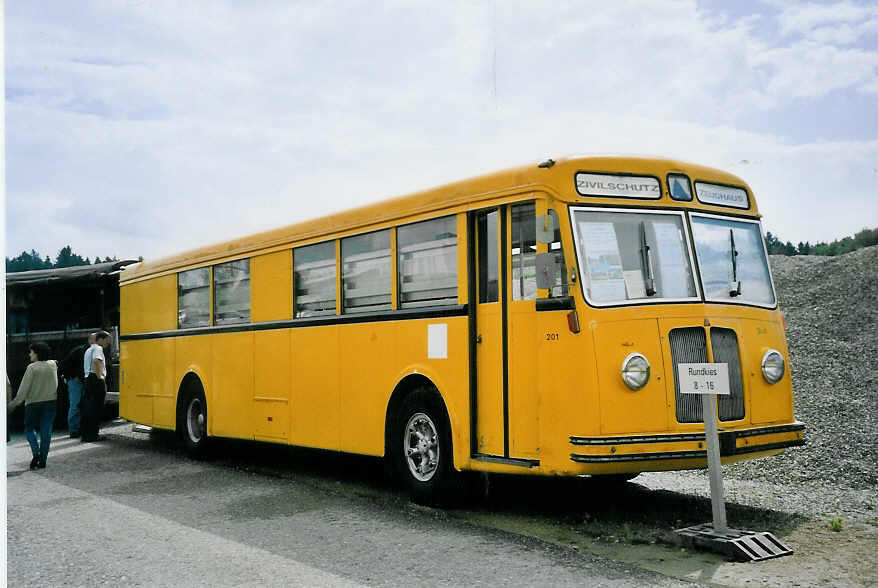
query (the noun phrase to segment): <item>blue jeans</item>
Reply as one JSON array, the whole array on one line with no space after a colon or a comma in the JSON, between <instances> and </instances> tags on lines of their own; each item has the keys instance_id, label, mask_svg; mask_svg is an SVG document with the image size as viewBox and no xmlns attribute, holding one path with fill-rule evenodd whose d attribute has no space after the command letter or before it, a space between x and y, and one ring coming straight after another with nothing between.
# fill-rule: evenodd
<instances>
[{"instance_id":1,"label":"blue jeans","mask_svg":"<svg viewBox=\"0 0 878 588\"><path fill-rule=\"evenodd\" d=\"M70 378L67 382L68 393L69 397L68 427L70 435L80 433L80 422L81 418L80 403L84 386L82 379L76 378Z\"/></svg>"},{"instance_id":2,"label":"blue jeans","mask_svg":"<svg viewBox=\"0 0 878 588\"><path fill-rule=\"evenodd\" d=\"M24 425L27 440L31 447L33 455L38 457L45 463L49 450L56 409L56 400L49 401L26 404L25 408ZM39 434L39 445L37 441L37 430Z\"/></svg>"}]
</instances>

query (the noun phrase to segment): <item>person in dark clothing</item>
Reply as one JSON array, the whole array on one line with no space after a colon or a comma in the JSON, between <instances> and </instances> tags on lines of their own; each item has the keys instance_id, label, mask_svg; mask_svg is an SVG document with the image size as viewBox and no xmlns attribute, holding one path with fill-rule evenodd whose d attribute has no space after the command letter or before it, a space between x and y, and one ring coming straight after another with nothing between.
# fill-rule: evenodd
<instances>
[{"instance_id":1,"label":"person in dark clothing","mask_svg":"<svg viewBox=\"0 0 878 588\"><path fill-rule=\"evenodd\" d=\"M105 331L98 331L95 335L95 343L90 346L84 354L83 371L86 375L85 384L85 392L83 397L82 406L81 442L93 442L102 440L99 434L100 419L103 411L106 394L106 383L107 367L104 350L110 343L110 334Z\"/></svg>"},{"instance_id":2,"label":"person in dark clothing","mask_svg":"<svg viewBox=\"0 0 878 588\"><path fill-rule=\"evenodd\" d=\"M69 400L68 421L69 438L80 438L81 410L81 401L85 382L84 363L84 355L86 351L94 341L94 335L90 335L87 343L73 347L62 362L62 370L66 380Z\"/></svg>"}]
</instances>

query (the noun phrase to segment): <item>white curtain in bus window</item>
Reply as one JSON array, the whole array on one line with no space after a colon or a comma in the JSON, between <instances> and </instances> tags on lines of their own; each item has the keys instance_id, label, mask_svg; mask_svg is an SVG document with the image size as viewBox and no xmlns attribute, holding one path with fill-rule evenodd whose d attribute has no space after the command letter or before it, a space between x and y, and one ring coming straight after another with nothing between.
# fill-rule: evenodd
<instances>
[{"instance_id":1,"label":"white curtain in bus window","mask_svg":"<svg viewBox=\"0 0 878 588\"><path fill-rule=\"evenodd\" d=\"M178 328L189 328L209 325L210 300L209 295L209 268L200 268L178 273Z\"/></svg>"},{"instance_id":2,"label":"white curtain in bus window","mask_svg":"<svg viewBox=\"0 0 878 588\"><path fill-rule=\"evenodd\" d=\"M512 264L511 272L513 300L529 300L536 299L537 290L536 277L536 242L535 207L534 202L520 205L516 205L511 208L511 242Z\"/></svg>"},{"instance_id":3,"label":"white curtain in bus window","mask_svg":"<svg viewBox=\"0 0 878 588\"><path fill-rule=\"evenodd\" d=\"M342 268L344 312L361 312L391 309L391 277L390 230L385 230L343 239L341 245L343 266Z\"/></svg>"},{"instance_id":4,"label":"white curtain in bus window","mask_svg":"<svg viewBox=\"0 0 878 588\"><path fill-rule=\"evenodd\" d=\"M662 296L666 298L687 298L695 295L694 287L689 260L686 249L684 249L684 236L681 224L677 222L655 222L652 226L654 231L658 262L660 271L658 273L661 279Z\"/></svg>"},{"instance_id":5,"label":"white curtain in bus window","mask_svg":"<svg viewBox=\"0 0 878 588\"><path fill-rule=\"evenodd\" d=\"M576 227L583 259L586 292L590 301L597 303L611 303L632 300L682 299L694 297L696 292L682 225L682 218L678 215L617 212L599 212L579 210L575 212Z\"/></svg>"},{"instance_id":6,"label":"white curtain in bus window","mask_svg":"<svg viewBox=\"0 0 878 588\"><path fill-rule=\"evenodd\" d=\"M304 317L335 314L336 310L336 276L335 241L296 248L293 253L294 263L294 283L295 317Z\"/></svg>"},{"instance_id":7,"label":"white curtain in bus window","mask_svg":"<svg viewBox=\"0 0 878 588\"><path fill-rule=\"evenodd\" d=\"M692 228L698 262L706 299L739 302L748 302L763 305L774 305L775 299L764 250L759 224L711 217L701 217L692 215ZM736 296L731 295L740 280L741 284L740 293ZM737 253L733 260L732 245Z\"/></svg>"},{"instance_id":8,"label":"white curtain in bus window","mask_svg":"<svg viewBox=\"0 0 878 588\"><path fill-rule=\"evenodd\" d=\"M578 222L579 235L584 256L586 289L589 299L596 302L612 302L626 299L626 290L623 272L622 260L613 225L609 222L583 221Z\"/></svg>"},{"instance_id":9,"label":"white curtain in bus window","mask_svg":"<svg viewBox=\"0 0 878 588\"><path fill-rule=\"evenodd\" d=\"M397 235L399 287L400 308L447 304L457 303L457 222L454 216L442 218L399 227Z\"/></svg>"},{"instance_id":10,"label":"white curtain in bus window","mask_svg":"<svg viewBox=\"0 0 878 588\"><path fill-rule=\"evenodd\" d=\"M250 264L250 259L244 259L221 264L214 266L214 325L242 323L250 322L250 286L249 282Z\"/></svg>"}]
</instances>

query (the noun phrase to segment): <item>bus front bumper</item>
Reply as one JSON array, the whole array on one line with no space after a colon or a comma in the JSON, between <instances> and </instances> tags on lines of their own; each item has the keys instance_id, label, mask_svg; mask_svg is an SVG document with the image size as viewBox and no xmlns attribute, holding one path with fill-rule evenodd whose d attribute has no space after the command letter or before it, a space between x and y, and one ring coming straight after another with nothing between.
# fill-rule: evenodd
<instances>
[{"instance_id":1,"label":"bus front bumper","mask_svg":"<svg viewBox=\"0 0 878 588\"><path fill-rule=\"evenodd\" d=\"M598 466L611 464L616 471L623 465L625 470L638 471L706 467L707 452L704 432L691 433L594 437L570 436L570 444L575 447L575 452L569 455L573 462ZM804 445L804 424L797 421L790 424L719 431L720 451L724 464L764 454L778 453L786 448Z\"/></svg>"}]
</instances>

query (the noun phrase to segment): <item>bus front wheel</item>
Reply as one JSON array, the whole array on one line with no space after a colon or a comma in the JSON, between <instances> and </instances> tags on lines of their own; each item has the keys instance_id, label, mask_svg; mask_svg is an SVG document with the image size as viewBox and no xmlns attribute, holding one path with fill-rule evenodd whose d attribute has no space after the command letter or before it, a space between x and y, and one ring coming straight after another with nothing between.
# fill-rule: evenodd
<instances>
[{"instance_id":1,"label":"bus front wheel","mask_svg":"<svg viewBox=\"0 0 878 588\"><path fill-rule=\"evenodd\" d=\"M207 433L207 406L203 390L198 386L190 386L187 390L180 406L177 422L177 431L185 449L192 457L203 457L208 440Z\"/></svg>"},{"instance_id":2,"label":"bus front wheel","mask_svg":"<svg viewBox=\"0 0 878 588\"><path fill-rule=\"evenodd\" d=\"M404 483L413 501L423 504L438 505L448 504L457 492L457 474L452 467L453 456L450 429L447 414L439 396L435 392L422 388L410 394L404 401L397 415L393 438L393 451L396 471Z\"/></svg>"}]
</instances>

